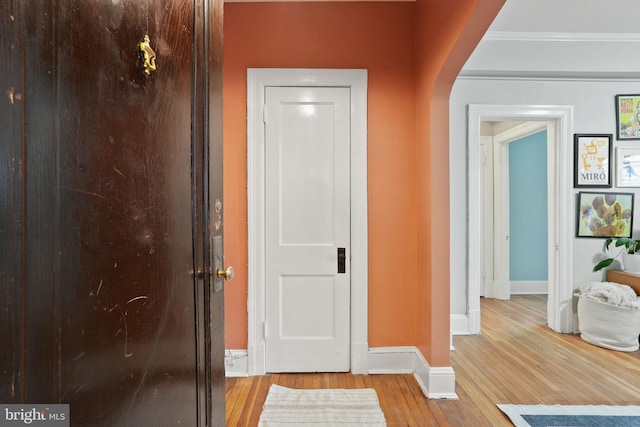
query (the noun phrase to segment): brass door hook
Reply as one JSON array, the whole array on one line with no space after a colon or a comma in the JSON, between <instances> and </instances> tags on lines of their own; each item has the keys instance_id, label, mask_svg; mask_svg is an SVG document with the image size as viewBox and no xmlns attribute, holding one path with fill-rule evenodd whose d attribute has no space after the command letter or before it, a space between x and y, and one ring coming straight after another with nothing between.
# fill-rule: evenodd
<instances>
[{"instance_id":1,"label":"brass door hook","mask_svg":"<svg viewBox=\"0 0 640 427\"><path fill-rule=\"evenodd\" d=\"M143 67L145 75L150 75L152 71L156 71L156 56L155 52L151 47L150 43L150 39L148 35L144 35L143 41L138 44L138 49L143 63Z\"/></svg>"}]
</instances>

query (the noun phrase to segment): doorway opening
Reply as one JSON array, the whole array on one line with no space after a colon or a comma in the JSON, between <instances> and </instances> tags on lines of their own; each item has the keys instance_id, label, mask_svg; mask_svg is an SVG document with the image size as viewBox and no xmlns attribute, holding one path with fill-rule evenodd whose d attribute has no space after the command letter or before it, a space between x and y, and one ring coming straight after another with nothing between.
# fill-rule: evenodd
<instances>
[{"instance_id":1,"label":"doorway opening","mask_svg":"<svg viewBox=\"0 0 640 427\"><path fill-rule=\"evenodd\" d=\"M553 186L553 174L547 173L550 169L548 152L553 150L554 142L553 122L540 121L524 122L482 122L482 133L480 140L482 195L482 279L481 296L507 300L513 294L548 294L548 198L554 193L548 189Z\"/></svg>"},{"instance_id":2,"label":"doorway opening","mask_svg":"<svg viewBox=\"0 0 640 427\"><path fill-rule=\"evenodd\" d=\"M469 159L468 204L469 212L482 212L481 169L481 122L486 121L529 121L548 122L547 131L553 146L548 151L549 201L547 213L548 217L548 295L547 318L549 327L556 332L568 333L573 331L573 324L571 255L572 251L571 244L573 219L571 215L573 203L571 188L572 184L571 158L572 106L525 106L503 105L469 105L468 114L468 144ZM468 215L469 228L468 281L468 301L469 333L476 334L480 333L480 298L482 286L482 270L483 230L482 215Z\"/></svg>"}]
</instances>

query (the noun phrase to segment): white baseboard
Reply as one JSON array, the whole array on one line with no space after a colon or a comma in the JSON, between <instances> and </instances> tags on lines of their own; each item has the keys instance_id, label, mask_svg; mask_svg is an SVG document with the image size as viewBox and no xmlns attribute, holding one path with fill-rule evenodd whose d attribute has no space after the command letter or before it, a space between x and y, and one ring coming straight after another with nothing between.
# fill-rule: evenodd
<instances>
[{"instance_id":1,"label":"white baseboard","mask_svg":"<svg viewBox=\"0 0 640 427\"><path fill-rule=\"evenodd\" d=\"M458 399L455 389L455 373L452 367L430 367L426 360L415 346L404 346L402 347L387 347L369 348L365 355L361 358L362 366L352 368L352 373L385 374L413 374L426 397L432 399ZM225 363L225 376L230 377L244 377L249 376L249 364L247 350L226 350L227 360L233 360L233 363Z\"/></svg>"},{"instance_id":2,"label":"white baseboard","mask_svg":"<svg viewBox=\"0 0 640 427\"><path fill-rule=\"evenodd\" d=\"M475 310L468 313L468 315L458 314L452 314L450 318L451 335L473 335L481 333L481 322L480 317L481 315L480 310Z\"/></svg>"},{"instance_id":3,"label":"white baseboard","mask_svg":"<svg viewBox=\"0 0 640 427\"><path fill-rule=\"evenodd\" d=\"M416 347L408 346L404 347L384 347L370 348L368 352L367 371L368 374L410 374L415 372L415 357Z\"/></svg>"},{"instance_id":4,"label":"white baseboard","mask_svg":"<svg viewBox=\"0 0 640 427\"><path fill-rule=\"evenodd\" d=\"M388 374L413 373L425 396L431 399L458 399L455 389L455 373L451 367L430 367L426 360L417 348L412 346L405 347L391 347L369 348L369 374Z\"/></svg>"},{"instance_id":5,"label":"white baseboard","mask_svg":"<svg viewBox=\"0 0 640 427\"><path fill-rule=\"evenodd\" d=\"M439 399L458 400L458 396L455 392L455 374L452 367L428 367L428 371L417 371L413 374L426 397L430 399Z\"/></svg>"},{"instance_id":6,"label":"white baseboard","mask_svg":"<svg viewBox=\"0 0 640 427\"><path fill-rule=\"evenodd\" d=\"M544 294L548 294L548 281L510 281L510 291L511 295Z\"/></svg>"},{"instance_id":7,"label":"white baseboard","mask_svg":"<svg viewBox=\"0 0 640 427\"><path fill-rule=\"evenodd\" d=\"M468 335L470 330L470 321L469 316L460 314L452 314L450 317L450 323L451 333L454 335Z\"/></svg>"},{"instance_id":8,"label":"white baseboard","mask_svg":"<svg viewBox=\"0 0 640 427\"><path fill-rule=\"evenodd\" d=\"M249 372L248 365L248 350L225 350L225 377L247 377Z\"/></svg>"}]
</instances>

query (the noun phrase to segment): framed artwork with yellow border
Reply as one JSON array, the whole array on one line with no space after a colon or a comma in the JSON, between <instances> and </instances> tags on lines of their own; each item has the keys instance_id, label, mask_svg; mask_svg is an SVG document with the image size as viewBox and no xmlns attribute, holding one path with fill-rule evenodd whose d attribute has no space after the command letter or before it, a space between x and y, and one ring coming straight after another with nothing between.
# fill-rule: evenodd
<instances>
[{"instance_id":1,"label":"framed artwork with yellow border","mask_svg":"<svg viewBox=\"0 0 640 427\"><path fill-rule=\"evenodd\" d=\"M615 95L616 113L616 122L617 140L640 140L640 95Z\"/></svg>"}]
</instances>

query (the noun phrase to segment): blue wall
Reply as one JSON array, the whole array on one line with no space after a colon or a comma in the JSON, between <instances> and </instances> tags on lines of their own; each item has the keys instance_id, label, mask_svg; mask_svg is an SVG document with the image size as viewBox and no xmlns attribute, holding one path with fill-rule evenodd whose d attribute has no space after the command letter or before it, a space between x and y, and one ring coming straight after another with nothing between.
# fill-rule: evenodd
<instances>
[{"instance_id":1,"label":"blue wall","mask_svg":"<svg viewBox=\"0 0 640 427\"><path fill-rule=\"evenodd\" d=\"M548 239L547 232L548 228L547 211L547 134L546 130L509 143L509 151L510 245L510 281L546 281L548 277L548 256L547 249Z\"/></svg>"}]
</instances>

